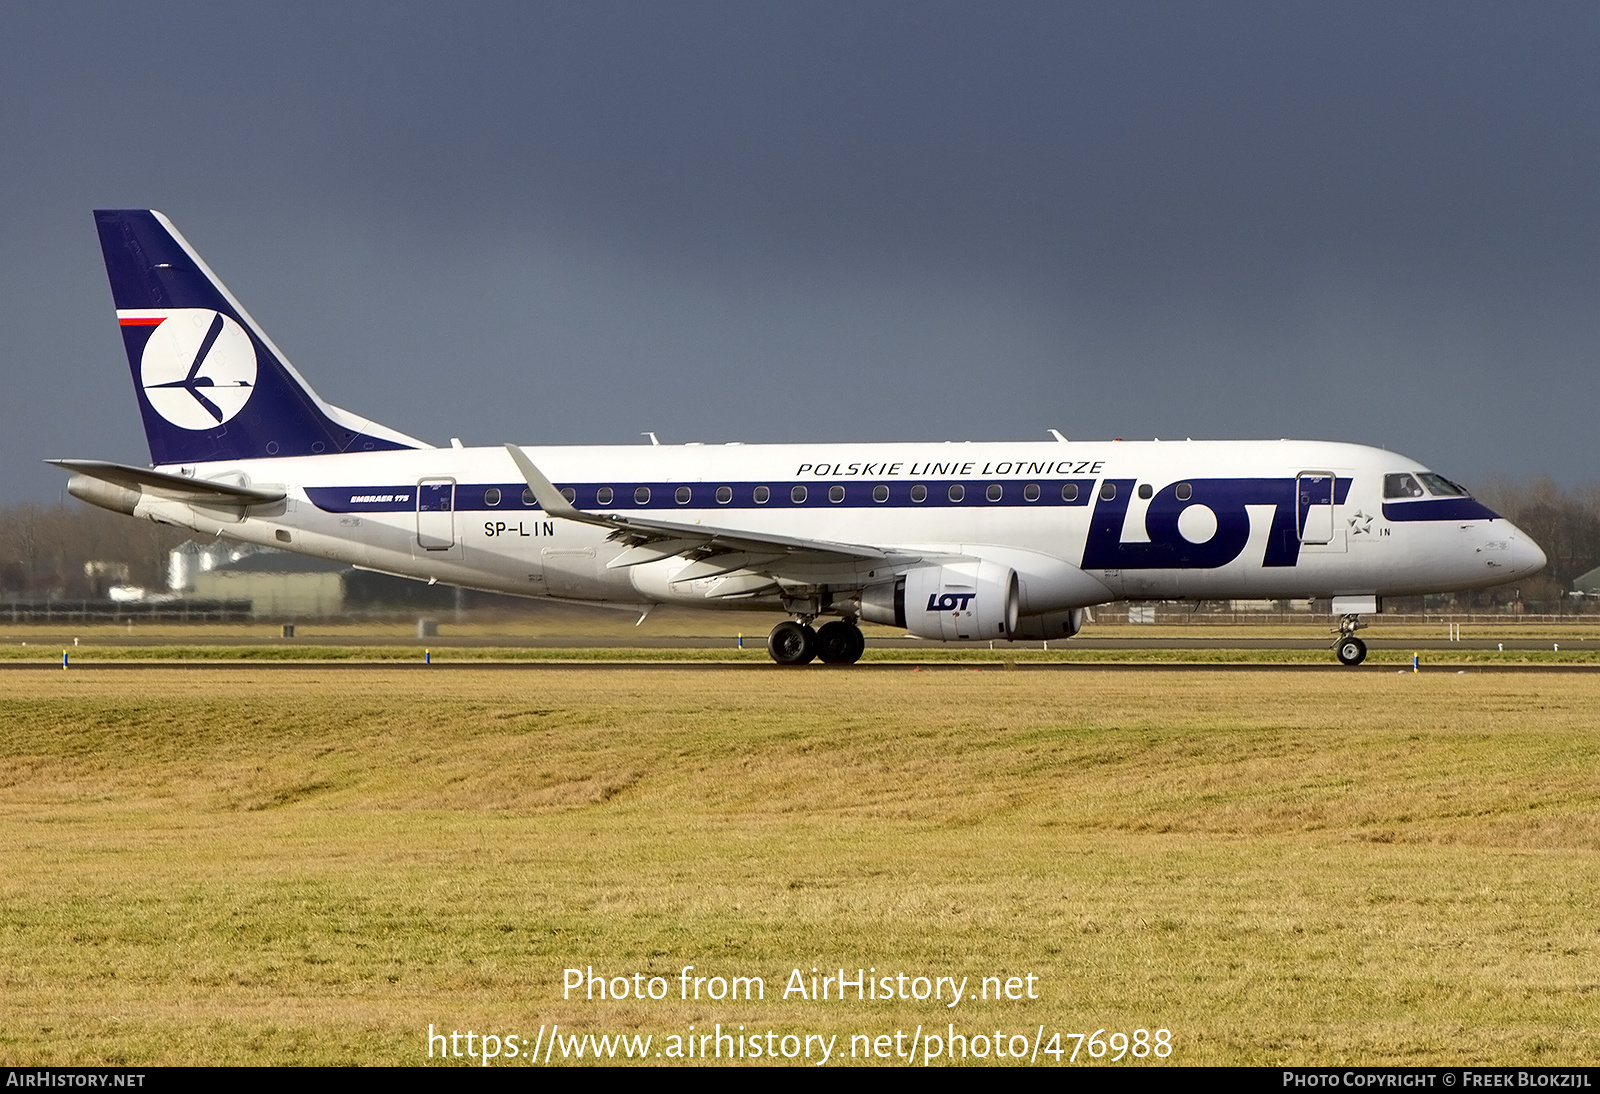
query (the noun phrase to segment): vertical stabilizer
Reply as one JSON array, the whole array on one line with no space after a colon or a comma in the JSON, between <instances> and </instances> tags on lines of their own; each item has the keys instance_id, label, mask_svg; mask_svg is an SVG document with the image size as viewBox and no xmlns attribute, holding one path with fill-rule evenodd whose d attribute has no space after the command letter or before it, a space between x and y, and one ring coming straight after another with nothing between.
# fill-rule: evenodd
<instances>
[{"instance_id":1,"label":"vertical stabilizer","mask_svg":"<svg viewBox=\"0 0 1600 1094\"><path fill-rule=\"evenodd\" d=\"M153 463L163 465L359 451L430 447L422 442L334 407L321 400L165 216L153 210L96 210L96 223Z\"/></svg>"}]
</instances>

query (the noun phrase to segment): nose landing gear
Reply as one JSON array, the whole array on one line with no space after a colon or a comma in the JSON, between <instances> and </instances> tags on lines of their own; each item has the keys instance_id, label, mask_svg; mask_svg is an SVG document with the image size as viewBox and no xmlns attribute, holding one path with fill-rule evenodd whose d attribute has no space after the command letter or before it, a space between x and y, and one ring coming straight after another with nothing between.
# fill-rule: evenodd
<instances>
[{"instance_id":1,"label":"nose landing gear","mask_svg":"<svg viewBox=\"0 0 1600 1094\"><path fill-rule=\"evenodd\" d=\"M865 648L864 637L854 622L847 620L832 621L815 630L805 621L787 620L776 625L769 634L768 647L772 659L779 665L792 666L804 665L817 658L829 664L852 664L859 660Z\"/></svg>"},{"instance_id":2,"label":"nose landing gear","mask_svg":"<svg viewBox=\"0 0 1600 1094\"><path fill-rule=\"evenodd\" d=\"M1366 643L1353 635L1355 631L1367 625L1360 622L1358 615L1348 614L1341 617L1339 625L1339 637L1335 645L1336 656L1342 664L1352 667L1362 664L1367 654Z\"/></svg>"}]
</instances>

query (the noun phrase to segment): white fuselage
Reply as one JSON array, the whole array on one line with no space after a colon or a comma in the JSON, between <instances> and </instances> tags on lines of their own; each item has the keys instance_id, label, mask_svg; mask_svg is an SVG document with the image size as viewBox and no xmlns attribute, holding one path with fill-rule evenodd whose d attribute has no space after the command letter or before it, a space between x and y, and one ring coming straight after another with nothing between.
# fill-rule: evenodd
<instances>
[{"instance_id":1,"label":"white fuselage","mask_svg":"<svg viewBox=\"0 0 1600 1094\"><path fill-rule=\"evenodd\" d=\"M558 488L570 489L579 510L896 551L898 557L983 559L1011 568L1018 578L1021 615L1032 616L1115 600L1390 596L1476 588L1509 581L1541 568L1544 554L1521 531L1469 499L1384 498L1384 475L1422 469L1394 453L1357 444L1288 441L1062 442L547 447L523 450ZM627 548L601 528L544 514L504 448L449 448L251 460L168 468L199 479L286 488L287 501L241 509L197 505L144 492L136 515L396 574L506 593L625 604L684 603L723 607L780 607L788 594L859 590L895 576L869 561L787 569L782 590L736 596L761 584L738 572L674 582L692 560L674 555L638 565L611 566Z\"/></svg>"}]
</instances>

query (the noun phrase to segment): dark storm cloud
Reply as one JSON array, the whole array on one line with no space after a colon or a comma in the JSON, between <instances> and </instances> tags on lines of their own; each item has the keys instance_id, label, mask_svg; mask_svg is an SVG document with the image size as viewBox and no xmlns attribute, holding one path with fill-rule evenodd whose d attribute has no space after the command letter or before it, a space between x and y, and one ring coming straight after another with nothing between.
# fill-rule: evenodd
<instances>
[{"instance_id":1,"label":"dark storm cloud","mask_svg":"<svg viewBox=\"0 0 1600 1094\"><path fill-rule=\"evenodd\" d=\"M56 453L141 460L143 447L89 222L91 206L151 204L169 213L328 398L435 441L628 442L648 428L678 440L1039 436L1051 425L1076 436L1305 435L1385 443L1461 476L1548 471L1569 482L1594 476L1587 443L1599 336L1598 14L1591 5L1272 5L390 5L352 10L287 4L245 12L208 5L16 7L0 16L0 130L8 412L0 452L5 496L50 496L61 483L35 461Z\"/></svg>"}]
</instances>

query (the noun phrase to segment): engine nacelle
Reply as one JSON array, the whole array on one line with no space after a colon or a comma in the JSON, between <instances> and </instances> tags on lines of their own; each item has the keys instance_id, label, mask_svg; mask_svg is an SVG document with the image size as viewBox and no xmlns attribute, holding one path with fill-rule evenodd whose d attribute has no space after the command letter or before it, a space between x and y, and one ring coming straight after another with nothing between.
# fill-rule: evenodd
<instances>
[{"instance_id":1,"label":"engine nacelle","mask_svg":"<svg viewBox=\"0 0 1600 1094\"><path fill-rule=\"evenodd\" d=\"M1014 569L989 561L973 561L915 568L894 582L870 587L862 591L861 616L868 621L903 627L918 637L940 640L1013 638L1017 633L1020 596L1018 579Z\"/></svg>"},{"instance_id":2,"label":"engine nacelle","mask_svg":"<svg viewBox=\"0 0 1600 1094\"><path fill-rule=\"evenodd\" d=\"M82 501L116 512L133 516L142 496L140 491L81 474L75 474L68 480L67 492Z\"/></svg>"},{"instance_id":3,"label":"engine nacelle","mask_svg":"<svg viewBox=\"0 0 1600 1094\"><path fill-rule=\"evenodd\" d=\"M1088 616L1088 611L1082 607L1021 617L1015 637L1033 639L1069 638L1078 633Z\"/></svg>"}]
</instances>

